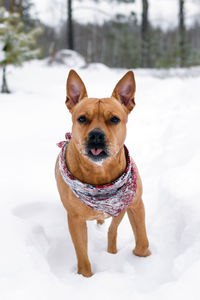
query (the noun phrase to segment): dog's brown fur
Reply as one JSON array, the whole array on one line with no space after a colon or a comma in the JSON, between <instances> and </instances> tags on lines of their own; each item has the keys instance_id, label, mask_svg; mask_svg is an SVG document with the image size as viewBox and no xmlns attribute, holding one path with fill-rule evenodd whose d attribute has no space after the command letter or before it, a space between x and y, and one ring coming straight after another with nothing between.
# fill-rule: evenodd
<instances>
[{"instance_id":1,"label":"dog's brown fur","mask_svg":"<svg viewBox=\"0 0 200 300\"><path fill-rule=\"evenodd\" d=\"M135 82L133 72L129 71L118 83L115 88L111 97L102 99L88 98L85 86L81 79L75 71L71 69L67 81L67 95L66 104L72 115L73 126L72 129L72 137L68 145L66 153L66 164L73 176L83 182L95 185L100 185L108 183L119 177L124 171L126 167L126 160L123 146L126 135L126 126L128 115L135 105L134 99L135 91ZM97 220L99 224L102 224L104 219L110 216L91 209L82 203L74 194L64 181L59 171L57 159L55 171L58 189L62 201L68 215L68 223L78 262L78 273L88 277L92 276L91 266L88 258L87 249L87 231L86 220ZM135 237L136 245L133 254L140 256L147 256L151 254L148 248L149 245L146 233L145 224L145 217L144 206L142 200L142 185L140 177L138 172L137 189L134 200L127 210L128 215ZM84 153L84 148L88 138L88 133L95 128L103 130L106 135L106 142L109 146L110 157L106 158L101 166L98 165L89 159ZM112 219L108 234L108 253L117 253L116 240L118 226L126 211L122 211L119 216ZM80 124L76 119L81 115L85 115L88 120L87 124ZM118 116L121 121L116 125L110 124L109 120L113 116Z\"/></svg>"}]
</instances>

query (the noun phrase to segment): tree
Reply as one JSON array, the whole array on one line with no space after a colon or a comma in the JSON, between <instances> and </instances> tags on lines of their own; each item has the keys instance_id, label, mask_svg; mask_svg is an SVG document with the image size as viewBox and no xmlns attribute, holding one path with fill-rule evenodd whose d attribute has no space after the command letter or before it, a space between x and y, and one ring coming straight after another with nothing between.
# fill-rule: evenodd
<instances>
[{"instance_id":1,"label":"tree","mask_svg":"<svg viewBox=\"0 0 200 300\"><path fill-rule=\"evenodd\" d=\"M148 67L149 65L149 29L148 12L149 5L148 4L148 0L142 0L142 15L141 34L141 66L144 67Z\"/></svg>"},{"instance_id":2,"label":"tree","mask_svg":"<svg viewBox=\"0 0 200 300\"><path fill-rule=\"evenodd\" d=\"M72 50L74 50L74 43L73 30L72 13L72 0L67 0L67 9L68 7L67 12L68 16L67 21L67 34L68 48Z\"/></svg>"},{"instance_id":3,"label":"tree","mask_svg":"<svg viewBox=\"0 0 200 300\"><path fill-rule=\"evenodd\" d=\"M7 11L4 7L0 7L0 65L3 70L2 85L1 93L8 93L10 92L8 88L6 77L6 69L9 64L20 65L26 60L38 57L40 53L40 49L35 49L36 40L36 36L42 32L41 28L37 27L28 32L24 32L24 24L20 19L20 15L17 13L12 13Z\"/></svg>"},{"instance_id":4,"label":"tree","mask_svg":"<svg viewBox=\"0 0 200 300\"><path fill-rule=\"evenodd\" d=\"M3 5L8 11L12 12L16 12L20 14L21 21L24 23L24 30L27 31L39 25L40 23L40 21L32 16L31 14L31 10L34 5L31 0L3 0Z\"/></svg>"},{"instance_id":5,"label":"tree","mask_svg":"<svg viewBox=\"0 0 200 300\"><path fill-rule=\"evenodd\" d=\"M186 29L185 26L185 16L184 7L185 1L183 0L179 0L179 41L180 59L180 65L181 67L185 66L186 62L186 51L185 34Z\"/></svg>"}]
</instances>

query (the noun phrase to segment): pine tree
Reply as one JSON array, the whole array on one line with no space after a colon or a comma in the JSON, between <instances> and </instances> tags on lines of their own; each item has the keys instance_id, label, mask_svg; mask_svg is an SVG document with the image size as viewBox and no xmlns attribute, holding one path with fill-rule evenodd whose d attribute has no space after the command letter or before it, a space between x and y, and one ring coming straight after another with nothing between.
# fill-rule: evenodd
<instances>
[{"instance_id":1,"label":"pine tree","mask_svg":"<svg viewBox=\"0 0 200 300\"><path fill-rule=\"evenodd\" d=\"M4 0L0 0L0 5L2 1L2 5L9 11L12 12L16 12L20 14L20 18L24 24L24 28L26 32L27 31L39 25L39 20L32 16L31 11L31 10L34 5L32 1L30 0Z\"/></svg>"},{"instance_id":2,"label":"pine tree","mask_svg":"<svg viewBox=\"0 0 200 300\"><path fill-rule=\"evenodd\" d=\"M184 9L185 1L183 0L179 0L179 39L180 57L180 66L183 67L186 65L186 47L185 34L186 30L185 25L185 13Z\"/></svg>"},{"instance_id":3,"label":"pine tree","mask_svg":"<svg viewBox=\"0 0 200 300\"><path fill-rule=\"evenodd\" d=\"M20 15L17 13L12 13L7 11L4 7L0 7L0 65L3 70L2 85L1 93L8 93L10 92L8 88L6 77L6 69L9 64L16 65L21 65L26 60L38 57L40 53L40 49L35 49L36 40L36 36L42 32L41 28L37 27L28 32L24 32L24 23L20 19Z\"/></svg>"},{"instance_id":4,"label":"pine tree","mask_svg":"<svg viewBox=\"0 0 200 300\"><path fill-rule=\"evenodd\" d=\"M67 16L68 14L67 23L67 34L68 48L72 50L74 50L74 42L73 29L72 12L72 0L67 0Z\"/></svg>"},{"instance_id":5,"label":"pine tree","mask_svg":"<svg viewBox=\"0 0 200 300\"><path fill-rule=\"evenodd\" d=\"M143 8L142 12L142 16L141 33L141 63L142 67L149 67L149 26L148 15L148 11L149 7L148 0L142 0L142 8Z\"/></svg>"}]
</instances>

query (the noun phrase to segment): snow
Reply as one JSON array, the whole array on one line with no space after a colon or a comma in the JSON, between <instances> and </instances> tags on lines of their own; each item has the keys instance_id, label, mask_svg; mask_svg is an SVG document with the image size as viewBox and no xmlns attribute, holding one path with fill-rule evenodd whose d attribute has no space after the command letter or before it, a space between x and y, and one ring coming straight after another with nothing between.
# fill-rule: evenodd
<instances>
[{"instance_id":1,"label":"snow","mask_svg":"<svg viewBox=\"0 0 200 300\"><path fill-rule=\"evenodd\" d=\"M84 67L86 64L86 62L83 56L72 50L68 49L64 49L57 51L54 57L53 58L51 57L47 58L47 63L52 65L53 64L60 64L64 65L69 68L71 68L74 66L76 66L78 68Z\"/></svg>"},{"instance_id":2,"label":"snow","mask_svg":"<svg viewBox=\"0 0 200 300\"><path fill-rule=\"evenodd\" d=\"M59 198L54 177L54 164L59 151L56 143L64 139L65 132L71 130L71 117L65 106L65 83L69 69L61 65L48 66L45 61L35 61L25 63L24 68L10 68L8 73L9 85L13 90L12 94L0 96L0 124L1 132L0 147L1 151L0 160L0 234L1 238L0 257L0 298L5 300L60 299L130 299L144 300L167 299L199 299L200 253L200 194L198 182L200 163L200 146L198 129L200 125L198 92L200 83L200 68L161 70L135 70L135 74L137 86L136 107L129 117L126 144L138 167L143 181L147 228L152 256L145 258L140 258L133 255L134 241L132 231L127 216L121 223L118 232L118 253L114 255L106 253L107 241L107 230L111 219L101 226L97 226L96 222L88 221L89 241L89 254L94 276L88 279L76 274L76 257L68 230L66 214ZM96 64L87 68L79 69L74 66L84 81L88 90L89 96L102 97L111 95L114 86L127 70L109 68Z\"/></svg>"},{"instance_id":3,"label":"snow","mask_svg":"<svg viewBox=\"0 0 200 300\"><path fill-rule=\"evenodd\" d=\"M142 10L142 0L135 0L135 3L120 3L114 0L113 1L107 0L100 0L95 2L94 0L73 0L73 15L75 20L81 24L92 23L96 23L101 24L105 21L109 20L117 14L123 14L128 17L131 11L135 12L140 23L141 20ZM151 0L149 3L149 16L151 23L155 26L159 25L164 29L174 27L178 25L178 1L172 0ZM33 10L33 15L37 13L44 23L46 23L52 26L58 26L60 22L66 20L66 2L59 0L52 0L54 1L44 0L42 1L36 0L34 1L35 7ZM199 0L185 0L185 16L186 26L191 26L195 21L199 22L200 12Z\"/></svg>"},{"instance_id":4,"label":"snow","mask_svg":"<svg viewBox=\"0 0 200 300\"><path fill-rule=\"evenodd\" d=\"M0 24L0 29L5 29L6 27L6 25L4 24Z\"/></svg>"}]
</instances>

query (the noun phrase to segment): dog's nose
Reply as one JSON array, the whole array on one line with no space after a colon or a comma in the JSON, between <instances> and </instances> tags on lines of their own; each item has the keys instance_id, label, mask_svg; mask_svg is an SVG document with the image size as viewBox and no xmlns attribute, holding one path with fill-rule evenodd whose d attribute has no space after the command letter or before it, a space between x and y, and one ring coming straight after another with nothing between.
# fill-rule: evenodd
<instances>
[{"instance_id":1,"label":"dog's nose","mask_svg":"<svg viewBox=\"0 0 200 300\"><path fill-rule=\"evenodd\" d=\"M102 143L106 142L105 141L105 134L102 130L98 129L96 129L92 130L88 135L88 138L89 142L97 144Z\"/></svg>"}]
</instances>

